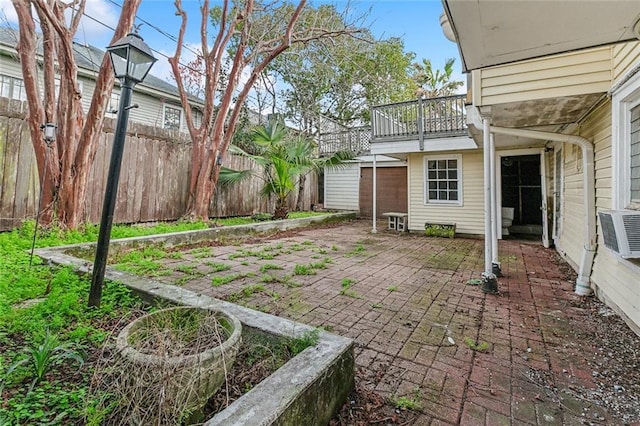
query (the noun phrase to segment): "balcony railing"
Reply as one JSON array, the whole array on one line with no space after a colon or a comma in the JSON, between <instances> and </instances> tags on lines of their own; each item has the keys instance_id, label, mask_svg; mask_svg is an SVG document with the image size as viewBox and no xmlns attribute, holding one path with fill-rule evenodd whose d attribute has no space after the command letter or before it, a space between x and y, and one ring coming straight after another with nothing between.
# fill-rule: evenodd
<instances>
[{"instance_id":1,"label":"balcony railing","mask_svg":"<svg viewBox=\"0 0 640 426\"><path fill-rule=\"evenodd\" d=\"M320 155L330 155L338 151L350 151L356 154L366 153L370 151L371 144L382 142L419 141L420 150L424 148L424 140L467 135L465 100L467 95L455 95L451 96L416 100L398 103L376 106L372 108L372 127L364 126L321 134L319 143Z\"/></svg>"},{"instance_id":2,"label":"balcony railing","mask_svg":"<svg viewBox=\"0 0 640 426\"><path fill-rule=\"evenodd\" d=\"M455 95L452 96L424 99L385 105L376 106L372 108L372 143L403 140L418 140L422 142L425 139L467 135L465 101L467 95Z\"/></svg>"},{"instance_id":3,"label":"balcony railing","mask_svg":"<svg viewBox=\"0 0 640 426\"><path fill-rule=\"evenodd\" d=\"M344 131L321 134L319 141L319 150L321 156L330 155L339 151L346 151L351 152L356 155L370 151L371 133L371 128L368 126L363 126L344 130Z\"/></svg>"}]
</instances>

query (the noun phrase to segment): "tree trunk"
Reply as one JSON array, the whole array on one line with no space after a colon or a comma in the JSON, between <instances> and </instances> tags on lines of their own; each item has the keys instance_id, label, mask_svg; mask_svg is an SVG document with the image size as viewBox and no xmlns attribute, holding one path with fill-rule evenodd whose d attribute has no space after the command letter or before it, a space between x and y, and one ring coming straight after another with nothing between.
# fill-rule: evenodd
<instances>
[{"instance_id":1,"label":"tree trunk","mask_svg":"<svg viewBox=\"0 0 640 426\"><path fill-rule=\"evenodd\" d=\"M288 212L287 199L282 199L278 198L276 202L276 206L274 214L274 219L284 219L288 218Z\"/></svg>"},{"instance_id":2,"label":"tree trunk","mask_svg":"<svg viewBox=\"0 0 640 426\"><path fill-rule=\"evenodd\" d=\"M296 206L296 211L303 211L304 209L304 194L306 179L306 175L301 175L298 180L298 190Z\"/></svg>"}]
</instances>

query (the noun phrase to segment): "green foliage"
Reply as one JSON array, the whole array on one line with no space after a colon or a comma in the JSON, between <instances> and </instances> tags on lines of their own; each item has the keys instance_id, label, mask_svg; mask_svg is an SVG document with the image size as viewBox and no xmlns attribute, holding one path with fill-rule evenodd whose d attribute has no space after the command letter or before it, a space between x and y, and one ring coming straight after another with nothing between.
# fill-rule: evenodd
<instances>
[{"instance_id":1,"label":"green foliage","mask_svg":"<svg viewBox=\"0 0 640 426\"><path fill-rule=\"evenodd\" d=\"M352 250L345 254L346 257L351 257L360 255L364 255L366 253L366 249L362 243L358 242Z\"/></svg>"},{"instance_id":2,"label":"green foliage","mask_svg":"<svg viewBox=\"0 0 640 426\"><path fill-rule=\"evenodd\" d=\"M213 262L209 261L204 263L211 268L211 272L215 273L225 271L231 269L231 266L227 264L220 262Z\"/></svg>"},{"instance_id":3,"label":"green foliage","mask_svg":"<svg viewBox=\"0 0 640 426\"><path fill-rule=\"evenodd\" d=\"M2 351L0 358L0 388L4 387L3 400L0 409L0 424L82 424L83 412L89 380L81 370L82 382L71 386L58 372L60 367L68 362L76 363L77 350L99 347L106 338L109 325L130 315L131 311L142 307L142 303L123 285L108 281L104 284L101 307L88 308L87 301L90 284L89 277L77 275L71 268L46 266L36 257L29 267L29 252L35 227L33 222L27 221L21 227L9 232L0 232L0 331L0 344ZM97 227L87 226L74 231L63 231L54 227L47 229L39 228L35 247L42 247L91 241L97 238ZM135 227L124 227L129 231Z\"/></svg>"},{"instance_id":4,"label":"green foliage","mask_svg":"<svg viewBox=\"0 0 640 426\"><path fill-rule=\"evenodd\" d=\"M390 292L396 291L397 289L397 285L391 285L387 287L387 290Z\"/></svg>"},{"instance_id":5,"label":"green foliage","mask_svg":"<svg viewBox=\"0 0 640 426\"><path fill-rule=\"evenodd\" d=\"M341 280L341 286L342 288L339 293L341 295L355 298L359 298L360 297L355 291L351 290L352 285L356 283L353 279L345 278Z\"/></svg>"},{"instance_id":6,"label":"green foliage","mask_svg":"<svg viewBox=\"0 0 640 426\"><path fill-rule=\"evenodd\" d=\"M41 343L36 345L30 346L26 351L26 357L19 360L10 366L5 375L9 376L13 371L22 366L26 366L33 379L29 389L30 392L36 384L40 382L53 366L57 365L66 360L73 360L81 365L85 362L80 355L71 349L71 345L68 343L63 344L58 340L57 336L53 335L47 330Z\"/></svg>"},{"instance_id":7,"label":"green foliage","mask_svg":"<svg viewBox=\"0 0 640 426\"><path fill-rule=\"evenodd\" d=\"M426 98L433 98L454 95L459 88L463 86L464 82L456 80L451 80L453 72L454 58L447 59L443 70L438 69L434 70L431 61L423 58L422 65L414 64L413 68L413 79L418 87L419 95Z\"/></svg>"},{"instance_id":8,"label":"green foliage","mask_svg":"<svg viewBox=\"0 0 640 426\"><path fill-rule=\"evenodd\" d=\"M277 122L273 122L266 126L255 128L253 134L253 141L256 147L252 151L259 154L252 154L236 146L230 148L231 152L253 159L258 165L262 166L262 176L260 176L264 183L260 192L263 197L268 198L272 196L276 198L276 207L273 215L273 219L284 219L288 217L288 197L297 189L298 181L314 170L337 166L352 158L352 155L342 152L337 153L330 157L317 158L315 146L312 141L301 136L287 137L286 128ZM239 182L254 173L253 171L246 170L244 171L229 171L219 178L226 183Z\"/></svg>"},{"instance_id":9,"label":"green foliage","mask_svg":"<svg viewBox=\"0 0 640 426\"><path fill-rule=\"evenodd\" d=\"M133 250L118 256L113 260L117 269L133 273L138 275L157 276L169 275L172 271L157 261L168 257L166 252L157 247L150 246L137 250Z\"/></svg>"},{"instance_id":10,"label":"green foliage","mask_svg":"<svg viewBox=\"0 0 640 426\"><path fill-rule=\"evenodd\" d=\"M312 329L314 330L307 331L301 336L296 338L292 338L288 339L288 346L291 352L294 356L300 353L304 350L309 347L314 346L318 343L319 339L320 329Z\"/></svg>"},{"instance_id":11,"label":"green foliage","mask_svg":"<svg viewBox=\"0 0 640 426\"><path fill-rule=\"evenodd\" d=\"M439 224L425 223L425 235L428 236L446 237L450 238L454 238L455 234L455 224Z\"/></svg>"},{"instance_id":12,"label":"green foliage","mask_svg":"<svg viewBox=\"0 0 640 426\"><path fill-rule=\"evenodd\" d=\"M267 263L260 267L260 272L265 273L270 270L282 270L283 268L284 267L275 264Z\"/></svg>"},{"instance_id":13,"label":"green foliage","mask_svg":"<svg viewBox=\"0 0 640 426\"><path fill-rule=\"evenodd\" d=\"M465 336L464 341L467 346L474 351L483 352L489 349L489 345L487 342L483 341L476 341L473 339Z\"/></svg>"},{"instance_id":14,"label":"green foliage","mask_svg":"<svg viewBox=\"0 0 640 426\"><path fill-rule=\"evenodd\" d=\"M242 278L246 276L245 274L235 273L236 274L232 274L223 276L216 276L212 278L212 286L215 287L221 286Z\"/></svg>"},{"instance_id":15,"label":"green foliage","mask_svg":"<svg viewBox=\"0 0 640 426\"><path fill-rule=\"evenodd\" d=\"M256 284L250 285L244 287L241 291L232 293L226 299L231 302L236 302L251 297L253 294L261 292L267 292L266 288L261 284ZM279 294L273 292L269 294L274 298L279 298Z\"/></svg>"},{"instance_id":16,"label":"green foliage","mask_svg":"<svg viewBox=\"0 0 640 426\"><path fill-rule=\"evenodd\" d=\"M293 271L294 275L313 275L317 274L317 271L311 267L312 266L306 265L296 264Z\"/></svg>"},{"instance_id":17,"label":"green foliage","mask_svg":"<svg viewBox=\"0 0 640 426\"><path fill-rule=\"evenodd\" d=\"M420 388L416 387L412 395L398 396L394 394L390 398L390 402L398 409L402 410L406 410L417 411L422 410L422 405L420 401L422 397L421 395Z\"/></svg>"}]
</instances>

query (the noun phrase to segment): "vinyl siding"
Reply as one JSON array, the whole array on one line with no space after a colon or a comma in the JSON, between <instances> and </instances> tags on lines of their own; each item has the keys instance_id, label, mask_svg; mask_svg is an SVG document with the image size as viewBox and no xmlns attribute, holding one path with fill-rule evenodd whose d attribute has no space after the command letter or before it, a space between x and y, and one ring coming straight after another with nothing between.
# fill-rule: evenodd
<instances>
[{"instance_id":1,"label":"vinyl siding","mask_svg":"<svg viewBox=\"0 0 640 426\"><path fill-rule=\"evenodd\" d=\"M472 152L462 152L462 205L440 205L434 204L424 205L424 154L411 154L408 159L409 189L409 231L423 231L425 223L456 223L456 232L460 233L482 235L484 234L483 194L483 157L481 151L477 150ZM436 153L440 155L447 155L444 153Z\"/></svg>"},{"instance_id":2,"label":"vinyl siding","mask_svg":"<svg viewBox=\"0 0 640 426\"><path fill-rule=\"evenodd\" d=\"M599 221L597 221L598 244L591 277L591 281L596 285L598 296L619 313L636 331L640 330L640 268L610 252L604 245ZM608 101L591 113L581 127L579 135L593 141L595 150L596 206L597 210L607 210L611 208L611 102ZM581 174L575 172L575 164L570 158L565 164L565 179L572 177L566 189L563 231L561 243L571 264L579 264L584 235L583 225L584 210L583 203L575 197L582 192L575 188L574 178L582 178ZM572 152L570 147L567 151Z\"/></svg>"},{"instance_id":3,"label":"vinyl siding","mask_svg":"<svg viewBox=\"0 0 640 426\"><path fill-rule=\"evenodd\" d=\"M329 209L346 210L350 210L359 211L359 193L360 163L354 163L338 169L325 169L324 178L325 179L324 186L325 190L324 199L324 206Z\"/></svg>"},{"instance_id":4,"label":"vinyl siding","mask_svg":"<svg viewBox=\"0 0 640 426\"><path fill-rule=\"evenodd\" d=\"M478 106L584 94L606 92L611 86L612 76L611 67L612 47L602 47L578 52L569 53L493 67L477 71L473 84L479 84L474 93L474 103Z\"/></svg>"},{"instance_id":5,"label":"vinyl siding","mask_svg":"<svg viewBox=\"0 0 640 426\"><path fill-rule=\"evenodd\" d=\"M613 67L613 78L614 84L616 83L630 70L636 65L640 63L640 42L628 42L630 43L616 44L613 48L613 57L612 61Z\"/></svg>"},{"instance_id":6,"label":"vinyl siding","mask_svg":"<svg viewBox=\"0 0 640 426\"><path fill-rule=\"evenodd\" d=\"M623 260L604 247L599 220L598 223L598 245L591 278L592 282L597 286L598 296L619 312L637 333L640 329L640 267L633 266L631 262ZM593 141L595 146L596 196L596 205L598 210L606 210L611 208L611 109L611 102L607 102L592 113L582 127L581 135Z\"/></svg>"},{"instance_id":7,"label":"vinyl siding","mask_svg":"<svg viewBox=\"0 0 640 426\"><path fill-rule=\"evenodd\" d=\"M178 100L171 99L167 96L163 97L161 94L154 96L134 89L131 104L139 104L139 107L130 109L130 120L147 125L159 127L163 127L163 107L164 103L182 109ZM22 74L20 63L10 56L4 55L0 55L0 74L22 79ZM78 80L82 85L82 107L85 114L88 110L92 99L92 95L95 89L95 82L88 76L84 74L79 74ZM181 124L180 132L188 132L185 122L184 111L182 111ZM119 93L120 89L119 85L116 81L113 88L113 93ZM106 113L106 117L116 118L117 114Z\"/></svg>"}]
</instances>

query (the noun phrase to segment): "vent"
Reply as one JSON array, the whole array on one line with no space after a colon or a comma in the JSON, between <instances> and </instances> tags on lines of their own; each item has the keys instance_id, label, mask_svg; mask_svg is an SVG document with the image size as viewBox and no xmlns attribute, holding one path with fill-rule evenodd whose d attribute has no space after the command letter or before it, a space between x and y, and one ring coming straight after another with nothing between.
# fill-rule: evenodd
<instances>
[{"instance_id":1,"label":"vent","mask_svg":"<svg viewBox=\"0 0 640 426\"><path fill-rule=\"evenodd\" d=\"M605 246L615 252L624 258L640 258L640 212L632 211L604 211L599 213L603 237Z\"/></svg>"}]
</instances>

